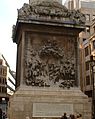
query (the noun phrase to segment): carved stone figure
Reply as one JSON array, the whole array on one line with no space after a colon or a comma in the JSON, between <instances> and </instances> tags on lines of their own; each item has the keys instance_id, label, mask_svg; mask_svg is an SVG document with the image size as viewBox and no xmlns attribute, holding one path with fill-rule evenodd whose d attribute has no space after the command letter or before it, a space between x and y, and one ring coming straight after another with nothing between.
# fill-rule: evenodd
<instances>
[{"instance_id":1,"label":"carved stone figure","mask_svg":"<svg viewBox=\"0 0 95 119\"><path fill-rule=\"evenodd\" d=\"M26 49L25 62L25 80L27 85L36 86L42 87L42 86L46 87L55 86L53 85L63 88L67 87L68 88L72 87L76 84L74 84L75 78L75 68L73 58L71 59L66 59L66 57L63 49L58 47L56 42L54 41L47 41L38 51L40 52L33 51L33 49L31 48Z\"/></svg>"}]
</instances>

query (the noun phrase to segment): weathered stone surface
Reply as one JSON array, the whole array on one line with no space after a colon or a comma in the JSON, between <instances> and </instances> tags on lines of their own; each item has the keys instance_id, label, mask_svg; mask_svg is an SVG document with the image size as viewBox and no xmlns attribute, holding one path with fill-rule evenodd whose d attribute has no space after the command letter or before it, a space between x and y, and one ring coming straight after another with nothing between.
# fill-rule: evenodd
<instances>
[{"instance_id":1,"label":"weathered stone surface","mask_svg":"<svg viewBox=\"0 0 95 119\"><path fill-rule=\"evenodd\" d=\"M83 119L90 119L91 113L90 105L88 101L88 97L83 94L78 87L79 87L79 80L80 76L79 69L79 61L78 38L78 33L84 29L85 19L84 15L78 11L72 10L74 11L69 11L68 9L58 2L50 0L33 1L31 4L24 4L22 8L18 10L18 17L16 26L13 27L13 40L17 45L17 71L16 80L18 88L15 93L10 99L9 106L9 119L45 119L43 118L53 119L51 118L57 119L62 116L65 111L68 115L72 113L77 114L81 113L83 115Z\"/></svg>"},{"instance_id":2,"label":"weathered stone surface","mask_svg":"<svg viewBox=\"0 0 95 119\"><path fill-rule=\"evenodd\" d=\"M72 36L72 39L64 39L63 41L63 37L59 36L51 35L47 34L43 35L39 34L39 35L35 33L36 34L30 33L26 33L27 37L27 38L25 41L25 58L24 56L25 62L25 74L24 78L27 85L30 86L48 87L54 87L67 88L74 87L75 85L75 79L77 71L75 69L76 65L77 65L75 60L76 54L75 56L77 49L75 48L76 38L75 40ZM39 40L36 38L39 37Z\"/></svg>"},{"instance_id":3,"label":"weathered stone surface","mask_svg":"<svg viewBox=\"0 0 95 119\"><path fill-rule=\"evenodd\" d=\"M84 14L82 14L79 10L75 11L77 10L71 10L71 11L66 8L66 7L59 3L55 1L42 0L44 1L40 1L36 2L38 1L33 2L30 4L24 4L22 8L18 10L18 20L22 19L25 20L30 20L34 19L38 20L36 19L45 20L54 21L54 20L58 22L67 22L67 20L69 24L72 23L70 24L75 24L84 25L85 23L85 18Z\"/></svg>"},{"instance_id":4,"label":"weathered stone surface","mask_svg":"<svg viewBox=\"0 0 95 119\"><path fill-rule=\"evenodd\" d=\"M20 87L20 89L15 93L14 97L11 97L10 102L10 119L26 119L26 118L28 115L29 119L41 118L39 119L47 118L51 119L55 117L58 118L59 118L64 114L62 113L67 112L67 116L68 115L72 113L76 115L80 113L82 114L83 118L84 119L90 119L91 113L90 103L88 103L88 99L78 88L74 89L66 90L50 88L33 88L27 87L23 86L25 87ZM51 107L52 106L54 107Z\"/></svg>"},{"instance_id":5,"label":"weathered stone surface","mask_svg":"<svg viewBox=\"0 0 95 119\"><path fill-rule=\"evenodd\" d=\"M34 3L34 2L39 2L39 0L29 0L29 4ZM60 4L62 4L62 0L52 0L53 2L59 2ZM40 2L43 1L43 0L40 0ZM51 1L51 0L48 0L48 1ZM45 0L44 0L45 1Z\"/></svg>"}]
</instances>

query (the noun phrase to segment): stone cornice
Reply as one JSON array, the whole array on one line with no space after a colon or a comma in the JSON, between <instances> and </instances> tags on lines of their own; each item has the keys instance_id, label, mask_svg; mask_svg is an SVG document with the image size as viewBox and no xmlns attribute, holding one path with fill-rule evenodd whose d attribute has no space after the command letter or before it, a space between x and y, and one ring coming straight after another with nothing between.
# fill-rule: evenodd
<instances>
[{"instance_id":1,"label":"stone cornice","mask_svg":"<svg viewBox=\"0 0 95 119\"><path fill-rule=\"evenodd\" d=\"M13 33L12 35L14 43L16 40L17 30L19 26L19 24L38 24L55 26L59 26L70 27L83 29L84 28L86 19L85 20L85 15L81 13L80 12L79 10L75 11L76 10L69 10L64 6L57 2L45 0L46 1L42 0L44 1L34 2L30 4L24 4L22 8L18 9L18 17L16 26L13 27Z\"/></svg>"},{"instance_id":2,"label":"stone cornice","mask_svg":"<svg viewBox=\"0 0 95 119\"><path fill-rule=\"evenodd\" d=\"M71 10L71 11L66 8L66 7L62 5L57 2L52 2L44 1L42 2L34 3L30 5L28 4L24 4L22 8L18 10L18 17L19 21L21 19L28 20L26 19L30 20L34 18L34 19L38 19L49 20L53 21L55 20L60 22L61 20L61 22L65 21L69 21L68 20L73 22L75 24L84 25L85 23L85 18L84 14L80 13L80 11L79 10L75 11L76 10Z\"/></svg>"},{"instance_id":3,"label":"stone cornice","mask_svg":"<svg viewBox=\"0 0 95 119\"><path fill-rule=\"evenodd\" d=\"M25 19L27 20L23 19L19 19L19 21L18 19L16 25L13 25L12 34L12 36L13 42L17 42L16 39L18 35L17 34L19 33L19 29L21 25L25 25L25 24L29 25L30 24L34 25L38 25L42 26L40 25L49 26L62 27L67 28L71 28L80 29L80 31L84 30L85 26L81 25L82 26L78 25L75 25L74 22L70 21L65 21L61 22L60 20L60 22L56 21L52 20L54 21L48 21L50 20L45 21L47 20L43 20L39 19L41 20L37 19L39 20L35 19L30 19L32 20Z\"/></svg>"}]
</instances>

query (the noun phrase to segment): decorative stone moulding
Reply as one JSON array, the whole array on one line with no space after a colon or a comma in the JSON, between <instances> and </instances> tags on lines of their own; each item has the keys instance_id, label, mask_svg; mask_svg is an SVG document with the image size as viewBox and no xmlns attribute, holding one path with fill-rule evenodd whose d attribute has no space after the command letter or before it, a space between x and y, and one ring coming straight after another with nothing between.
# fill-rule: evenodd
<instances>
[{"instance_id":1,"label":"decorative stone moulding","mask_svg":"<svg viewBox=\"0 0 95 119\"><path fill-rule=\"evenodd\" d=\"M29 2L30 4L35 2L39 2L39 1L42 2L43 0L29 0ZM50 2L53 1L53 2L58 2L62 4L62 0L48 0ZM45 0L44 0L45 1Z\"/></svg>"},{"instance_id":2,"label":"decorative stone moulding","mask_svg":"<svg viewBox=\"0 0 95 119\"><path fill-rule=\"evenodd\" d=\"M30 20L34 19L39 20L39 19L43 20L47 20L54 21L54 20L58 22L64 22L64 21L69 23L69 24L73 23L71 24L84 25L85 23L85 15L81 13L80 12L79 10L75 11L77 10L69 10L64 6L58 2L54 0L55 1L51 0L53 1L45 0L38 1L40 0L31 2L31 4L24 4L22 8L18 10L18 20Z\"/></svg>"}]
</instances>

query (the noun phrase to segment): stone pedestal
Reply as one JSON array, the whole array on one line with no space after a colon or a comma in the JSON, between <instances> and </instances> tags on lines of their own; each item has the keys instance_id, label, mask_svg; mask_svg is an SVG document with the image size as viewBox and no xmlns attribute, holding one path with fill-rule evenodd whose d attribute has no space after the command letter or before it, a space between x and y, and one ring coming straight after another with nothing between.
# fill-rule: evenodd
<instances>
[{"instance_id":1,"label":"stone pedestal","mask_svg":"<svg viewBox=\"0 0 95 119\"><path fill-rule=\"evenodd\" d=\"M22 8L18 10L18 18L16 26L13 27L13 40L17 45L17 54L16 83L17 89L14 95L10 98L9 105L9 119L32 119L38 118L36 119L41 119L50 118L48 119L56 118L60 118L65 111L68 115L73 113L75 115L80 113L83 115L83 119L90 119L91 113L90 106L88 101L88 97L86 96L78 89L80 80L79 54L78 37L79 33L84 30L85 16L77 10L70 11L64 6L55 0L53 2L50 0L38 0L38 2L33 0L33 3L29 4L25 4Z\"/></svg>"},{"instance_id":2,"label":"stone pedestal","mask_svg":"<svg viewBox=\"0 0 95 119\"><path fill-rule=\"evenodd\" d=\"M83 117L83 119L91 119L91 111L90 104L88 101L88 97L81 92L78 88L66 89L62 90L64 89L44 88L33 88L22 86L21 86L11 98L9 104L9 119L33 119L38 118L36 119L41 119L50 118L48 119L56 118L56 119L61 117L65 111L66 112L68 116L70 114L74 114L76 115L80 113Z\"/></svg>"}]
</instances>

